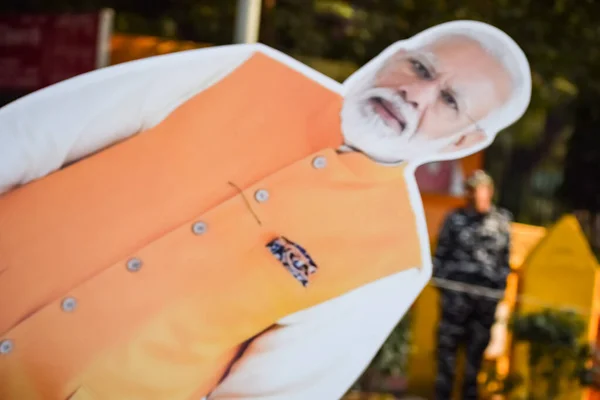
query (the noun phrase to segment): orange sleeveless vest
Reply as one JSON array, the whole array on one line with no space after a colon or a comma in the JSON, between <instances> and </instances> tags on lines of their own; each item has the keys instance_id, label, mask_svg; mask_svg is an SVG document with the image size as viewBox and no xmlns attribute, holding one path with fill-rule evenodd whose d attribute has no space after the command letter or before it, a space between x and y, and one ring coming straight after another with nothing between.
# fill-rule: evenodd
<instances>
[{"instance_id":1,"label":"orange sleeveless vest","mask_svg":"<svg viewBox=\"0 0 600 400\"><path fill-rule=\"evenodd\" d=\"M280 62L258 52L223 80L184 103L156 127L0 197L0 399L29 400L75 399L168 400L199 398L213 389L234 357L240 345L285 316L333 298L372 281L421 264L420 244L402 167L383 167L357 153L338 154L335 150L342 142L339 117L342 98ZM265 246L269 241L281 235L303 246L319 268L305 288Z\"/></svg>"}]
</instances>

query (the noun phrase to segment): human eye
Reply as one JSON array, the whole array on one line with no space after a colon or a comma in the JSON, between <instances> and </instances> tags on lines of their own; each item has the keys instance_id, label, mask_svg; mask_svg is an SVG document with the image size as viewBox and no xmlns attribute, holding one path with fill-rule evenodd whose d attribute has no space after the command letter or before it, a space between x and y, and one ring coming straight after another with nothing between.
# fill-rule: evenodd
<instances>
[{"instance_id":1,"label":"human eye","mask_svg":"<svg viewBox=\"0 0 600 400\"><path fill-rule=\"evenodd\" d=\"M446 90L443 90L440 94L441 98L444 103L452 108L457 111L458 111L458 104L453 94Z\"/></svg>"},{"instance_id":2,"label":"human eye","mask_svg":"<svg viewBox=\"0 0 600 400\"><path fill-rule=\"evenodd\" d=\"M433 75L431 71L420 61L416 59L410 59L409 61L411 65L414 72L420 77L424 79L429 80L433 78Z\"/></svg>"}]
</instances>

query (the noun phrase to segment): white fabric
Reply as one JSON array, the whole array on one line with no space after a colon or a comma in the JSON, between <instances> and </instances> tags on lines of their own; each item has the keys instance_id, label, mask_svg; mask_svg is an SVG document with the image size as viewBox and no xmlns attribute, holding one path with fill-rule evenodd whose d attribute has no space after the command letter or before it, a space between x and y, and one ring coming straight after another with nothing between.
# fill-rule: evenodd
<instances>
[{"instance_id":1,"label":"white fabric","mask_svg":"<svg viewBox=\"0 0 600 400\"><path fill-rule=\"evenodd\" d=\"M155 125L180 104L226 75L242 63L255 51L264 51L264 46L238 45L206 50L199 50L152 58L92 72L34 93L0 109L0 193L44 176L71 162ZM372 283L331 301L290 316L281 321L279 326L255 339L228 376L209 398L213 400L238 399L326 400L339 398L360 375L392 329L406 312L429 279L428 270L415 268ZM325 86L335 87L335 83L316 77ZM300 65L297 70L306 73L306 67Z\"/></svg>"},{"instance_id":2,"label":"white fabric","mask_svg":"<svg viewBox=\"0 0 600 400\"><path fill-rule=\"evenodd\" d=\"M411 269L362 287L335 299L291 316L281 321L281 327L264 334L251 344L246 355L235 366L232 372L208 399L212 400L241 399L274 400L339 399L356 380L420 292L423 287L415 283L420 281L421 270Z\"/></svg>"}]
</instances>

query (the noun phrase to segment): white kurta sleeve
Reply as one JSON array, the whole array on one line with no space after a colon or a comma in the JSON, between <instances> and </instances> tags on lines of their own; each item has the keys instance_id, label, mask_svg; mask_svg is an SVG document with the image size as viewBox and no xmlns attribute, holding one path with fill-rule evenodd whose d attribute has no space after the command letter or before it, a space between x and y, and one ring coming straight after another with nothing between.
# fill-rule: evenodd
<instances>
[{"instance_id":1,"label":"white kurta sleeve","mask_svg":"<svg viewBox=\"0 0 600 400\"><path fill-rule=\"evenodd\" d=\"M186 100L221 79L245 61L257 48L253 45L234 45L214 48L188 51L131 62L91 72L48 87L24 97L0 109L0 193L44 176L58 169L65 164L83 157L155 125Z\"/></svg>"},{"instance_id":2,"label":"white kurta sleeve","mask_svg":"<svg viewBox=\"0 0 600 400\"><path fill-rule=\"evenodd\" d=\"M360 376L393 329L408 310L429 279L429 273L415 268L394 275L362 287L333 300L285 318L277 327L263 334L253 341L242 356L233 366L230 373L207 399L211 400L259 400L304 400L308 399L331 400L339 399Z\"/></svg>"}]
</instances>

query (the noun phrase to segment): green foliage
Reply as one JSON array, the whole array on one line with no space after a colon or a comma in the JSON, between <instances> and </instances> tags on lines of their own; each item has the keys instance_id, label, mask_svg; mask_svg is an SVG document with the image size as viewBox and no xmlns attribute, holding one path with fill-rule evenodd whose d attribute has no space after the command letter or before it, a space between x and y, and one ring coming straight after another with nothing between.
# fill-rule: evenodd
<instances>
[{"instance_id":1,"label":"green foliage","mask_svg":"<svg viewBox=\"0 0 600 400\"><path fill-rule=\"evenodd\" d=\"M585 379L588 374L586 366L591 358L591 352L588 344L581 340L586 330L586 322L575 312L545 309L538 312L522 315L514 315L509 325L516 342L527 343L529 350L529 399L553 400L563 393L586 384ZM504 391L509 393L518 386L513 384L518 381L519 377L511 376L512 381L510 387L505 384Z\"/></svg>"},{"instance_id":2,"label":"green foliage","mask_svg":"<svg viewBox=\"0 0 600 400\"><path fill-rule=\"evenodd\" d=\"M302 62L320 72L340 82L342 82L350 76L358 67L355 63L340 61L337 62L320 58L308 57L300 55L294 55L296 59Z\"/></svg>"},{"instance_id":3,"label":"green foliage","mask_svg":"<svg viewBox=\"0 0 600 400\"><path fill-rule=\"evenodd\" d=\"M357 382L356 387L365 391L376 391L382 389L383 381L389 378L400 377L406 376L408 359L410 348L410 316L406 315L395 328L377 353L371 363Z\"/></svg>"},{"instance_id":4,"label":"green foliage","mask_svg":"<svg viewBox=\"0 0 600 400\"><path fill-rule=\"evenodd\" d=\"M539 312L522 315L515 315L510 323L510 328L514 336L515 340L539 344L547 347L566 348L572 349L577 347L581 336L585 331L586 327L586 323L578 314L568 311L559 311L551 309L545 309Z\"/></svg>"},{"instance_id":5,"label":"green foliage","mask_svg":"<svg viewBox=\"0 0 600 400\"><path fill-rule=\"evenodd\" d=\"M375 368L384 376L388 376L392 377L399 376L403 376L406 372L408 357L410 349L410 331L409 318L405 317L392 332L386 341L380 349L372 361L371 366Z\"/></svg>"}]
</instances>

